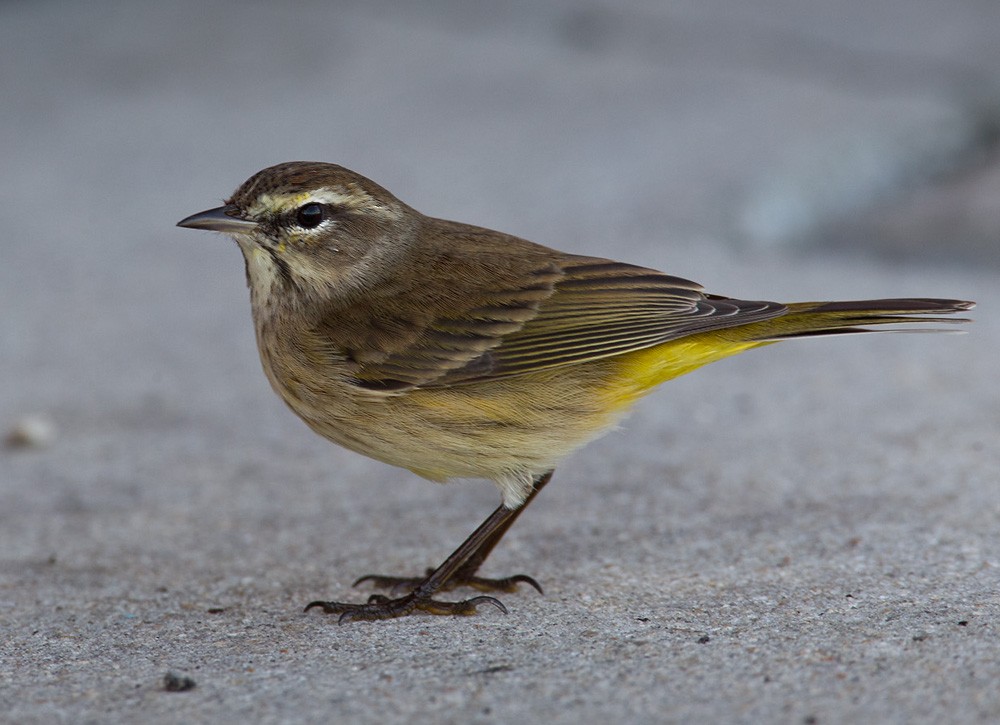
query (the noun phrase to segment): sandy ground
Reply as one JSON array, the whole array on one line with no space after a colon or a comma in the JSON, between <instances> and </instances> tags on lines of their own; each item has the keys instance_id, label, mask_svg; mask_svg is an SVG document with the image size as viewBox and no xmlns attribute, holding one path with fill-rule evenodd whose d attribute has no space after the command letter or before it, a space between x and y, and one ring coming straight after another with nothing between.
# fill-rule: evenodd
<instances>
[{"instance_id":1,"label":"sandy ground","mask_svg":"<svg viewBox=\"0 0 1000 725\"><path fill-rule=\"evenodd\" d=\"M445 0L425 3L5 3L0 6L0 244L0 426L38 444L0 449L0 722L595 722L982 722L1000 720L1000 416L997 164L991 162L997 117L1000 6L971 0L680 2L494 2L487 11ZM426 213L492 226L568 250L620 258L699 280L714 292L753 298L960 297L980 302L970 334L874 336L786 344L726 361L672 383L643 402L621 428L570 458L489 562L488 574L531 573L546 589L503 596L510 611L454 620L425 617L347 627L301 606L313 598L367 597L349 585L364 572L415 573L444 557L497 504L496 490L480 481L441 487L342 450L312 435L271 393L257 363L241 262L232 243L172 226L181 217L214 205L256 169L290 159L329 160L356 168ZM166 673L189 679L195 688L168 692Z\"/></svg>"}]
</instances>

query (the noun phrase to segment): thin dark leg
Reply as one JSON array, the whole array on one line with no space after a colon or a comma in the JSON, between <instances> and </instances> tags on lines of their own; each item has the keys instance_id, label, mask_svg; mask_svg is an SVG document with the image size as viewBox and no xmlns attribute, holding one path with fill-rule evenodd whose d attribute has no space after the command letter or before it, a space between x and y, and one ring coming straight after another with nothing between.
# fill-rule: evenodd
<instances>
[{"instance_id":1,"label":"thin dark leg","mask_svg":"<svg viewBox=\"0 0 1000 725\"><path fill-rule=\"evenodd\" d=\"M550 480L554 472L550 471L537 479L525 502L472 553L466 561L441 587L439 591L449 591L456 588L466 586L486 592L515 592L519 583L527 583L541 593L542 589L536 580L529 576L522 574L496 579L490 579L476 576L478 570L488 556L523 511L538 493ZM422 577L403 577L379 575L366 575L355 581L353 586L368 582L378 588L388 589L392 594L414 589L435 571L429 567Z\"/></svg>"},{"instance_id":2,"label":"thin dark leg","mask_svg":"<svg viewBox=\"0 0 1000 725\"><path fill-rule=\"evenodd\" d=\"M487 540L482 543L455 573L449 583L474 587L486 591L501 591L510 592L515 590L518 583L527 583L543 594L542 589L534 578L521 574L501 579L483 579L476 576L479 568L519 516L538 493L551 479L553 472L550 471L537 479L531 492L524 502L505 523L502 527L498 528Z\"/></svg>"},{"instance_id":3,"label":"thin dark leg","mask_svg":"<svg viewBox=\"0 0 1000 725\"><path fill-rule=\"evenodd\" d=\"M506 609L500 601L490 596L480 596L457 602L434 601L433 596L444 588L461 573L474 574L479 567L527 505L552 476L550 471L538 479L532 491L522 505L515 510L500 506L438 567L429 573L425 579L417 581L411 592L399 598L391 599L382 595L374 595L364 604L315 601L306 606L305 611L318 606L327 614L340 614L340 622L383 619L404 616L416 610L442 615L470 615L475 613L478 604L491 603L505 613ZM540 589L531 578L520 575L509 579L511 588L519 581L527 581ZM369 580L404 581L385 577L363 577L361 581Z\"/></svg>"}]
</instances>

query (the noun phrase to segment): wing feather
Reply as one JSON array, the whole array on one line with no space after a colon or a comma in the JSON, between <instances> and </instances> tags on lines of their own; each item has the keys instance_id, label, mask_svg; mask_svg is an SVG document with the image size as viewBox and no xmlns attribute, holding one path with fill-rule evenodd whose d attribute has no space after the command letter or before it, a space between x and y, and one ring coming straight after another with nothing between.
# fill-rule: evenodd
<instances>
[{"instance_id":1,"label":"wing feather","mask_svg":"<svg viewBox=\"0 0 1000 725\"><path fill-rule=\"evenodd\" d=\"M377 390L394 391L415 387L442 387L496 379L628 353L694 333L768 319L786 313L786 307L778 303L737 300L704 294L697 283L648 269L609 260L561 254L518 240L478 229L475 243L486 246L471 256L436 256L421 263L435 267L436 278L453 281L448 290L429 290L421 283L392 293L407 296L406 304L374 304L369 300L332 309L317 325L313 334L349 361L357 385ZM442 227L441 233L456 232L458 227Z\"/></svg>"},{"instance_id":2,"label":"wing feather","mask_svg":"<svg viewBox=\"0 0 1000 725\"><path fill-rule=\"evenodd\" d=\"M654 346L692 333L754 322L783 314L787 308L778 303L736 300L705 295L696 283L647 269L617 262L570 257L562 269L564 276L556 284L553 294L542 303L536 316L489 351L490 372L469 377L458 371L439 380L436 384L453 384L520 374L548 368L604 358Z\"/></svg>"}]
</instances>

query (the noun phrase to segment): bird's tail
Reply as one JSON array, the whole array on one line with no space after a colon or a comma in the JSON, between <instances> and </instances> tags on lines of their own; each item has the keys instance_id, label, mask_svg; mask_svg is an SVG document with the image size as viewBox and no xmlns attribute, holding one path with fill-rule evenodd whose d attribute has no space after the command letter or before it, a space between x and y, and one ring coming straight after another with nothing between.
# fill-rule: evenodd
<instances>
[{"instance_id":1,"label":"bird's tail","mask_svg":"<svg viewBox=\"0 0 1000 725\"><path fill-rule=\"evenodd\" d=\"M743 331L746 335L744 339L762 343L805 337L875 332L928 331L945 331L940 329L907 328L911 323L950 324L969 322L969 318L940 316L970 310L975 306L973 302L959 300L924 298L888 299L830 302L812 302L790 303L786 314L746 326ZM902 329L893 326L904 326Z\"/></svg>"},{"instance_id":2,"label":"bird's tail","mask_svg":"<svg viewBox=\"0 0 1000 725\"><path fill-rule=\"evenodd\" d=\"M785 310L769 318L745 324L718 328L680 337L658 346L634 352L620 358L616 376L619 386L623 379L631 384L619 390L618 398L623 406L667 380L683 375L709 363L755 348L790 339L831 335L856 334L872 332L905 331L911 323L947 324L967 322L966 318L942 317L973 308L975 303L957 300L914 298L832 302L803 302L784 305ZM908 331L942 331L940 327L922 328L910 327Z\"/></svg>"}]
</instances>

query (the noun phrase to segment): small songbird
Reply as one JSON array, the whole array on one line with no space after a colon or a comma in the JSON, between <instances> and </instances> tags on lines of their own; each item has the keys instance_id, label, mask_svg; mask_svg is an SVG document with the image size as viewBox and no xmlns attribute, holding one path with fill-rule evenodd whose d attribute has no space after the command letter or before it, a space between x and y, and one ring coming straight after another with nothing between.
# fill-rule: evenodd
<instances>
[{"instance_id":1,"label":"small songbird","mask_svg":"<svg viewBox=\"0 0 1000 725\"><path fill-rule=\"evenodd\" d=\"M437 481L469 477L491 479L501 491L502 503L440 566L419 577L366 576L361 578L400 596L373 595L366 603L313 602L306 607L340 615L340 621L386 619L418 611L449 615L474 614L479 603L505 607L488 594L454 602L435 599L440 592L466 585L485 592L511 592L521 582L542 589L526 574L500 579L479 577L479 567L566 455L614 427L635 401L663 382L719 359L785 339L870 331L869 326L966 320L937 317L973 308L973 302L928 298L792 303L741 300L705 293L695 282L621 262L560 252L507 234L421 214L369 179L335 164L290 161L252 175L222 206L186 218L177 225L231 235L244 255L260 358L273 389L317 433L347 448Z\"/></svg>"}]
</instances>

